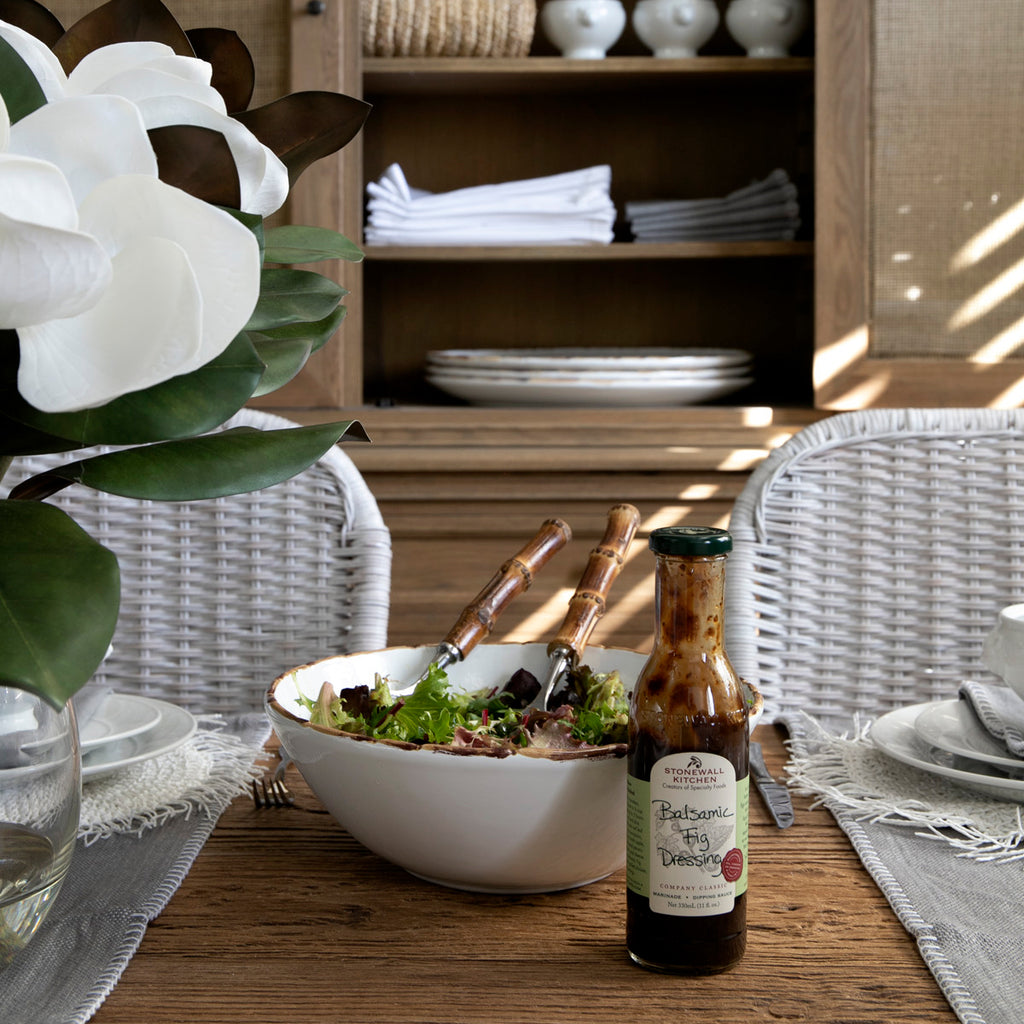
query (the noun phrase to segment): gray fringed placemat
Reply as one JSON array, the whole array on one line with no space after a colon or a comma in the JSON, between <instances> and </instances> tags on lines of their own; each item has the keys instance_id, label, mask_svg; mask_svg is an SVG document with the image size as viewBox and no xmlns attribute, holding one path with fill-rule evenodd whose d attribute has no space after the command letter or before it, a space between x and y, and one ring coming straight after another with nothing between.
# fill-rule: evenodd
<instances>
[{"instance_id":1,"label":"gray fringed placemat","mask_svg":"<svg viewBox=\"0 0 1024 1024\"><path fill-rule=\"evenodd\" d=\"M907 931L915 938L921 955L962 1024L1020 1024L1024 995L1024 935L1019 926L1020 907L1024 905L1024 838L1020 804L996 800L963 788L943 778L894 761L871 744L869 728L856 723L850 732L837 736L807 717L787 722L793 734L789 744L794 757L787 767L790 785L799 792L813 796L832 813Z\"/></svg>"},{"instance_id":2,"label":"gray fringed placemat","mask_svg":"<svg viewBox=\"0 0 1024 1024\"><path fill-rule=\"evenodd\" d=\"M259 713L226 718L220 746L225 755L217 760L204 787L195 793L184 793L154 814L124 821L118 833L98 838L95 829L79 840L68 875L51 912L27 947L0 974L0 1020L20 1024L85 1024L118 981L142 939L149 922L159 914L183 880L229 802L246 787L253 765L271 731L264 715Z\"/></svg>"}]
</instances>

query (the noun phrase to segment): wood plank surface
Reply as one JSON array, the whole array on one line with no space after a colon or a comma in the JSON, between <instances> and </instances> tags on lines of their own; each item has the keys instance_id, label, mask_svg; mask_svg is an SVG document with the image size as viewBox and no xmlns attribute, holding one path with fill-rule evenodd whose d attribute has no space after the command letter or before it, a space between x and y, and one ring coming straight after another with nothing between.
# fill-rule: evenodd
<instances>
[{"instance_id":1,"label":"wood plank surface","mask_svg":"<svg viewBox=\"0 0 1024 1024\"><path fill-rule=\"evenodd\" d=\"M847 1024L956 1024L954 1015L906 933L828 812L796 798L796 825L782 832L771 823L758 797L751 800L749 928L747 956L733 971L716 977L689 979L652 974L631 965L624 947L624 871L582 888L561 893L503 897L457 892L415 879L362 848L326 814L292 768L287 779L298 800L293 809L256 810L247 798L238 798L222 818L182 886L150 928L121 980L94 1017L94 1024L340 1024L549 1024L553 1021L736 1024L780 1021ZM785 757L775 728L763 726L757 735L776 774Z\"/></svg>"}]
</instances>

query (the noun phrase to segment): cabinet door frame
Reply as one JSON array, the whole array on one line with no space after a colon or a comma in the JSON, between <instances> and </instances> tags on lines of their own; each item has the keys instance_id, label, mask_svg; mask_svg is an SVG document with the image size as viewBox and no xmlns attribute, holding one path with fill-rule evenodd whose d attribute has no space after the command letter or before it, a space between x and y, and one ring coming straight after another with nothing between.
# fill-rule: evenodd
<instances>
[{"instance_id":1,"label":"cabinet door frame","mask_svg":"<svg viewBox=\"0 0 1024 1024\"><path fill-rule=\"evenodd\" d=\"M957 359L880 359L871 357L871 288L870 233L871 213L870 140L873 0L818 0L816 7L816 112L815 352L813 373L816 408L837 410L876 407L1017 407L1024 403L1024 363L979 364Z\"/></svg>"},{"instance_id":2,"label":"cabinet door frame","mask_svg":"<svg viewBox=\"0 0 1024 1024\"><path fill-rule=\"evenodd\" d=\"M341 283L350 293L345 320L336 335L312 357L293 382L252 404L263 408L339 408L363 403L362 296L362 266L358 263L335 261L311 267ZM290 0L290 92L326 90L361 98L361 41L357 3L327 2L319 13L312 12L306 0ZM362 155L361 136L357 137L339 152L308 167L291 190L285 214L289 223L336 228L358 245L361 231Z\"/></svg>"}]
</instances>

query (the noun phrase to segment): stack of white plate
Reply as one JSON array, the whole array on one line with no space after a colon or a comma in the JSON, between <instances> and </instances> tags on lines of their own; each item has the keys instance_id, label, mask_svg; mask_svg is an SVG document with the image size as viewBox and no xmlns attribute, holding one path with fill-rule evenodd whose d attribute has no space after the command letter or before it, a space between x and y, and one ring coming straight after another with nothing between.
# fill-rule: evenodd
<instances>
[{"instance_id":1,"label":"stack of white plate","mask_svg":"<svg viewBox=\"0 0 1024 1024\"><path fill-rule=\"evenodd\" d=\"M949 700L901 707L880 717L872 726L871 737L878 748L894 759L958 783L977 792L1002 800L1024 803L1024 760L1014 757L986 731L967 702L962 700Z\"/></svg>"},{"instance_id":2,"label":"stack of white plate","mask_svg":"<svg viewBox=\"0 0 1024 1024\"><path fill-rule=\"evenodd\" d=\"M476 404L499 406L565 406L638 407L662 405L688 405L715 400L738 391L752 383L752 354L734 349L670 348L554 348L546 349L450 349L427 353L427 381L449 394Z\"/></svg>"},{"instance_id":3,"label":"stack of white plate","mask_svg":"<svg viewBox=\"0 0 1024 1024\"><path fill-rule=\"evenodd\" d=\"M108 695L80 731L83 780L89 780L172 751L187 741L197 729L196 719L189 712L170 703L153 698L116 692Z\"/></svg>"}]
</instances>

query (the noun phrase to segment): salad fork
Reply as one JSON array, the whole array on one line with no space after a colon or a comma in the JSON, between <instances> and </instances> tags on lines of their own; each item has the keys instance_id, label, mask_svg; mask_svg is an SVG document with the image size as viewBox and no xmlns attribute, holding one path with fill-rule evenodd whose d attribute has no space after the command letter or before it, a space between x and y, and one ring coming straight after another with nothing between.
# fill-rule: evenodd
<instances>
[{"instance_id":1,"label":"salad fork","mask_svg":"<svg viewBox=\"0 0 1024 1024\"><path fill-rule=\"evenodd\" d=\"M256 808L286 807L294 805L294 797L286 786L283 780L286 769L291 762L287 759L283 759L274 772L265 774L261 780L251 780L251 787L252 795Z\"/></svg>"}]
</instances>

